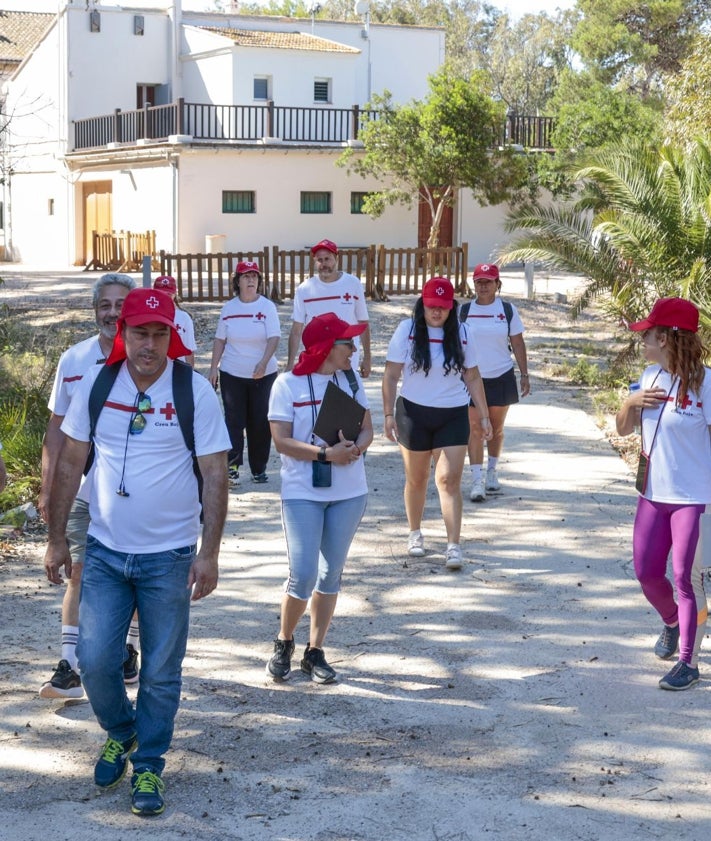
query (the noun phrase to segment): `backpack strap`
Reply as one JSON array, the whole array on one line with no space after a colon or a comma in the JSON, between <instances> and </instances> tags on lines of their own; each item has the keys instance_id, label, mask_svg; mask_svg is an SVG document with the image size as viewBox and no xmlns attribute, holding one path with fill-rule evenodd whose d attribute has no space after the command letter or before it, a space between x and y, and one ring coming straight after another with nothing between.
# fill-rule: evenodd
<instances>
[{"instance_id":1,"label":"backpack strap","mask_svg":"<svg viewBox=\"0 0 711 841\"><path fill-rule=\"evenodd\" d=\"M353 395L354 399L356 398L356 395L359 389L359 387L354 371L351 369L345 369L343 372L347 379Z\"/></svg>"},{"instance_id":2,"label":"backpack strap","mask_svg":"<svg viewBox=\"0 0 711 841\"><path fill-rule=\"evenodd\" d=\"M173 394L178 422L187 448L195 460L194 417L195 410L194 403L194 397L192 385L193 371L191 366L180 360L173 360L172 384Z\"/></svg>"},{"instance_id":3,"label":"backpack strap","mask_svg":"<svg viewBox=\"0 0 711 841\"><path fill-rule=\"evenodd\" d=\"M110 393L123 363L119 361L109 365L105 364L99 372L93 384L90 392L88 405L90 422L89 441L90 448L84 470L84 476L88 473L93 463L95 455L94 440L95 431L99 416Z\"/></svg>"},{"instance_id":4,"label":"backpack strap","mask_svg":"<svg viewBox=\"0 0 711 841\"><path fill-rule=\"evenodd\" d=\"M460 322L465 323L468 317L471 305L471 301L468 301L461 305L459 313Z\"/></svg>"},{"instance_id":5,"label":"backpack strap","mask_svg":"<svg viewBox=\"0 0 711 841\"><path fill-rule=\"evenodd\" d=\"M503 307L507 322L508 335L510 336L510 327L513 315L513 309L512 304L508 301L501 299Z\"/></svg>"}]
</instances>

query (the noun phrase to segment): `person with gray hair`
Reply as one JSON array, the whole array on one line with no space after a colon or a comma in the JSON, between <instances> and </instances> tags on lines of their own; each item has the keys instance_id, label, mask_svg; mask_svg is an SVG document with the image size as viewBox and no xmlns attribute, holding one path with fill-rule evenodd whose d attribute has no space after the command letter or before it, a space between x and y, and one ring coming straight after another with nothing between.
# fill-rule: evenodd
<instances>
[{"instance_id":1,"label":"person with gray hair","mask_svg":"<svg viewBox=\"0 0 711 841\"><path fill-rule=\"evenodd\" d=\"M100 277L92 288L92 304L99 333L70 347L60 357L48 405L50 416L42 446L42 480L38 506L43 519L48 522L52 503L50 491L64 436L60 428L69 407L73 394L84 376L92 366L104 362L111 350L123 301L136 284L129 275L117 273L107 273ZM67 535L73 566L72 576L68 578L62 604L61 659L50 680L43 683L39 691L41 698L80 698L84 695L76 653L78 632L80 585L89 518L88 502L91 480L91 471L83 483L72 506ZM138 628L135 619L130 629L124 673L126 681L135 682L138 678L137 662L138 654Z\"/></svg>"}]
</instances>

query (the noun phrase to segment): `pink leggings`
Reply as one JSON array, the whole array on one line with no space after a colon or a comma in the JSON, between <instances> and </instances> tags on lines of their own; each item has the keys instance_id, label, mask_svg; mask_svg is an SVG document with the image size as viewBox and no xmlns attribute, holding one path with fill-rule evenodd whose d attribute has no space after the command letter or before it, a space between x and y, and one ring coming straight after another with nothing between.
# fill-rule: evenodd
<instances>
[{"instance_id":1,"label":"pink leggings","mask_svg":"<svg viewBox=\"0 0 711 841\"><path fill-rule=\"evenodd\" d=\"M704 637L707 609L700 564L694 562L699 535L699 520L706 506L694 504L685 505L655 502L639 497L633 532L633 555L635 572L646 598L657 611L666 625L680 624L680 659L695 666L701 641ZM672 550L672 567L677 594L678 604L675 600L672 585L666 575L667 560L670 549Z\"/></svg>"}]
</instances>

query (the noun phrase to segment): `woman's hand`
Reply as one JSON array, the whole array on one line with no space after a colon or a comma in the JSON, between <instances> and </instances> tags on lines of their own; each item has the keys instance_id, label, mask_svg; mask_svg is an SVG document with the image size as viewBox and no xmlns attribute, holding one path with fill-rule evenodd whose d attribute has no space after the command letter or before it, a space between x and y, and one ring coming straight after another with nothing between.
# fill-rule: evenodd
<instances>
[{"instance_id":1,"label":"woman's hand","mask_svg":"<svg viewBox=\"0 0 711 841\"><path fill-rule=\"evenodd\" d=\"M482 440L487 441L491 440L493 436L493 430L491 422L488 416L484 418L480 418L479 423L480 428L482 432Z\"/></svg>"},{"instance_id":2,"label":"woman's hand","mask_svg":"<svg viewBox=\"0 0 711 841\"><path fill-rule=\"evenodd\" d=\"M211 368L208 374L208 379L212 386L216 391L218 382L218 373L217 369Z\"/></svg>"},{"instance_id":3,"label":"woman's hand","mask_svg":"<svg viewBox=\"0 0 711 841\"><path fill-rule=\"evenodd\" d=\"M267 363L263 361L259 361L255 366L252 377L255 379L259 379L264 377L266 369Z\"/></svg>"},{"instance_id":4,"label":"woman's hand","mask_svg":"<svg viewBox=\"0 0 711 841\"><path fill-rule=\"evenodd\" d=\"M385 437L394 442L397 442L398 438L398 433L394 415L389 414L385 416L384 423L384 433Z\"/></svg>"},{"instance_id":5,"label":"woman's hand","mask_svg":"<svg viewBox=\"0 0 711 841\"><path fill-rule=\"evenodd\" d=\"M334 445L327 448L326 455L327 460L338 465L347 465L353 463L359 459L362 453L360 449L354 441L346 439L343 435L342 430L339 430L339 441Z\"/></svg>"}]
</instances>

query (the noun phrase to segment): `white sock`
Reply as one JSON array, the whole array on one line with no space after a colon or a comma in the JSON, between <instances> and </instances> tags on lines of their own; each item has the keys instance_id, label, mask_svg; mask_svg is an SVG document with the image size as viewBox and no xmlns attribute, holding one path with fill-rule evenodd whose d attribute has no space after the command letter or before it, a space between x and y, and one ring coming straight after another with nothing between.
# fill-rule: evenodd
<instances>
[{"instance_id":1,"label":"white sock","mask_svg":"<svg viewBox=\"0 0 711 841\"><path fill-rule=\"evenodd\" d=\"M129 626L126 642L132 645L136 651L139 651L140 646L139 645L140 641L139 636L139 624L137 619L132 619Z\"/></svg>"},{"instance_id":2,"label":"white sock","mask_svg":"<svg viewBox=\"0 0 711 841\"><path fill-rule=\"evenodd\" d=\"M472 481L478 481L482 479L483 464L471 464L470 466Z\"/></svg>"},{"instance_id":3,"label":"white sock","mask_svg":"<svg viewBox=\"0 0 711 841\"><path fill-rule=\"evenodd\" d=\"M498 457L493 457L489 456L487 463L487 471L491 471L496 469L498 462Z\"/></svg>"},{"instance_id":4,"label":"white sock","mask_svg":"<svg viewBox=\"0 0 711 841\"><path fill-rule=\"evenodd\" d=\"M78 664L76 652L76 648L79 630L77 626L62 625L62 640L61 659L67 660L70 666L73 670L78 672Z\"/></svg>"}]
</instances>

